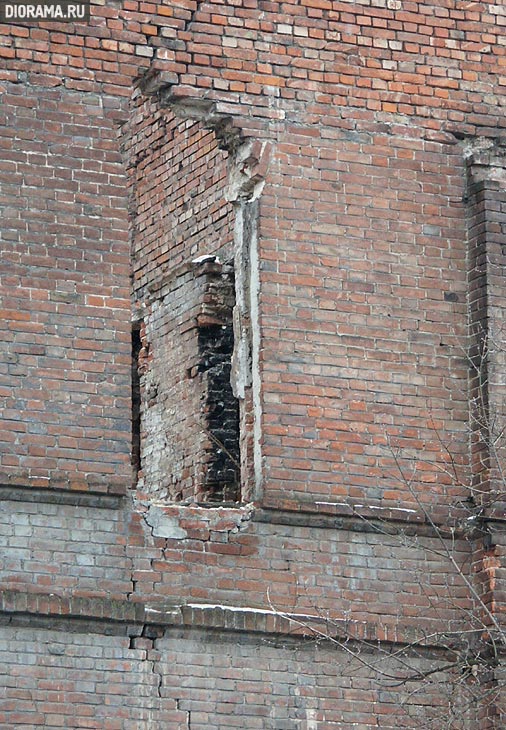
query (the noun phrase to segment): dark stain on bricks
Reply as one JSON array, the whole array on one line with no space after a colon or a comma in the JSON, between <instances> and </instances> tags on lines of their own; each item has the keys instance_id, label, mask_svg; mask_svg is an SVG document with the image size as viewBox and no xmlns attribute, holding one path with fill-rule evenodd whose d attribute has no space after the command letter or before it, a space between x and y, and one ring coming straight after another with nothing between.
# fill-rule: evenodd
<instances>
[{"instance_id":1,"label":"dark stain on bricks","mask_svg":"<svg viewBox=\"0 0 506 730\"><path fill-rule=\"evenodd\" d=\"M220 275L213 275L208 284L204 306L204 312L199 318L198 343L200 359L198 371L205 374L206 385L204 409L208 426L209 445L206 456L205 499L212 501L235 501L239 495L239 409L238 402L233 393L230 376L234 339L232 319L232 311L235 300L233 272L229 266L229 270Z\"/></svg>"}]
</instances>

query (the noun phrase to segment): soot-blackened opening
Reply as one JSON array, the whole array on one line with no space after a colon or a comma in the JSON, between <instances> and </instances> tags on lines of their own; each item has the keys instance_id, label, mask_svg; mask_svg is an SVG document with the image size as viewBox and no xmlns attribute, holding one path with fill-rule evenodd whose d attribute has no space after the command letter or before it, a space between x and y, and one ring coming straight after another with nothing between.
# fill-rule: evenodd
<instances>
[{"instance_id":1,"label":"soot-blackened opening","mask_svg":"<svg viewBox=\"0 0 506 730\"><path fill-rule=\"evenodd\" d=\"M206 457L206 468L203 499L210 501L239 501L240 495L239 403L233 392L231 382L231 363L234 346L234 334L232 320L232 306L220 312L221 324L212 324L199 328L198 343L200 359L199 368L200 372L205 373L206 384L204 410L206 415L207 429L210 444ZM233 296L233 281L229 280L227 284Z\"/></svg>"}]
</instances>

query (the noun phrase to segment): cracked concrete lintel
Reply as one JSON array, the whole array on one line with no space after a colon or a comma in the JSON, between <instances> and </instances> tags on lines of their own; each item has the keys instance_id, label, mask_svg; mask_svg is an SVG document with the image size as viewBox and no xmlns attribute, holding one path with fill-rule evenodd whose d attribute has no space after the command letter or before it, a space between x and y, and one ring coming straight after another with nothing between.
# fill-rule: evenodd
<instances>
[{"instance_id":1,"label":"cracked concrete lintel","mask_svg":"<svg viewBox=\"0 0 506 730\"><path fill-rule=\"evenodd\" d=\"M144 517L146 522L149 526L154 537L161 537L167 539L183 539L188 537L188 533L179 526L179 521L177 515L167 514L163 506L151 504L147 512Z\"/></svg>"},{"instance_id":2,"label":"cracked concrete lintel","mask_svg":"<svg viewBox=\"0 0 506 730\"><path fill-rule=\"evenodd\" d=\"M234 121L234 116L222 102L207 99L194 89L180 85L178 73L158 68L154 62L138 82L138 87L143 94L157 98L161 107L170 109L175 116L185 120L200 121L205 128L214 130L221 149L234 153L241 145L243 141L242 131Z\"/></svg>"},{"instance_id":3,"label":"cracked concrete lintel","mask_svg":"<svg viewBox=\"0 0 506 730\"><path fill-rule=\"evenodd\" d=\"M196 524L203 529L215 532L222 532L233 533L238 532L245 523L249 522L254 512L254 507L251 503L238 508L218 507L206 507L172 504L152 503L144 517L151 530L153 536L168 539L184 539L189 536L185 524L191 525L192 529Z\"/></svg>"}]
</instances>

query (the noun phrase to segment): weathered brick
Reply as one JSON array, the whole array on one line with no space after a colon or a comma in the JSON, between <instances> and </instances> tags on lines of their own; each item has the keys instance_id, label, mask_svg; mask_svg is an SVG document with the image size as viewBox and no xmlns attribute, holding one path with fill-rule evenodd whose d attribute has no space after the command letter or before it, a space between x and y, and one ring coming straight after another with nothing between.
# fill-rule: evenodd
<instances>
[{"instance_id":1,"label":"weathered brick","mask_svg":"<svg viewBox=\"0 0 506 730\"><path fill-rule=\"evenodd\" d=\"M468 316L497 339L502 319L502 243L504 236L504 11L501 4L386 0L274 2L125 2L91 4L91 24L3 25L0 122L2 204L0 290L4 345L0 350L0 487L5 498L0 528L7 549L2 557L2 610L13 622L1 627L8 673L0 706L1 727L199 728L442 727L455 687L464 687L461 670L412 692L401 683L388 688L340 646L258 637L292 630L275 611L329 615L340 622L355 621L353 641L366 638L374 666L398 672L394 654L421 629L439 646L416 651L411 667L430 668L443 657L441 631L456 626L485 628L471 611L489 609L499 621L504 613L504 552L500 530L469 537L458 520L474 516L469 497L502 519L500 469L490 468L480 429L471 421L469 367L484 341L477 331L468 350ZM490 354L487 405L502 428L503 358L500 347ZM482 702L471 719L458 716L456 727L503 728L501 702ZM238 408L236 440L228 442L221 403ZM227 471L240 473L239 489L210 489ZM253 503L208 507L196 503L216 497ZM134 424L134 491L123 499L131 485L131 420ZM131 412L131 371L139 380ZM203 255L220 258L221 263L192 262ZM130 319L135 323L132 368Z\"/></svg>"}]
</instances>

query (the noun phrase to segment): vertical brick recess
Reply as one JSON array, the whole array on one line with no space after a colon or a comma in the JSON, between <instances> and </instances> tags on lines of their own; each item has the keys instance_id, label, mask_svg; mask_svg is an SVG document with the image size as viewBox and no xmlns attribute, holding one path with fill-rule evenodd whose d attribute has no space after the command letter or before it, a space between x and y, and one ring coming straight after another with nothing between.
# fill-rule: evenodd
<instances>
[{"instance_id":1,"label":"vertical brick recess","mask_svg":"<svg viewBox=\"0 0 506 730\"><path fill-rule=\"evenodd\" d=\"M506 612L504 514L504 329L506 9L499 3L452 0L272 0L162 0L158 3L96 0L89 23L22 22L0 25L0 312L4 321L0 361L0 655L0 729L77 727L97 730L246 728L265 730L396 729L502 730L506 716L503 631Z\"/></svg>"},{"instance_id":2,"label":"vertical brick recess","mask_svg":"<svg viewBox=\"0 0 506 730\"><path fill-rule=\"evenodd\" d=\"M475 350L472 354L473 375L472 406L474 445L474 467L477 492L477 500L491 501L497 507L497 501L504 503L505 493L502 472L506 445L504 441L505 411L503 388L505 381L505 354L504 275L506 195L506 158L503 150L499 147L486 150L476 149L468 158L469 174L469 210L470 286L471 326Z\"/></svg>"}]
</instances>

